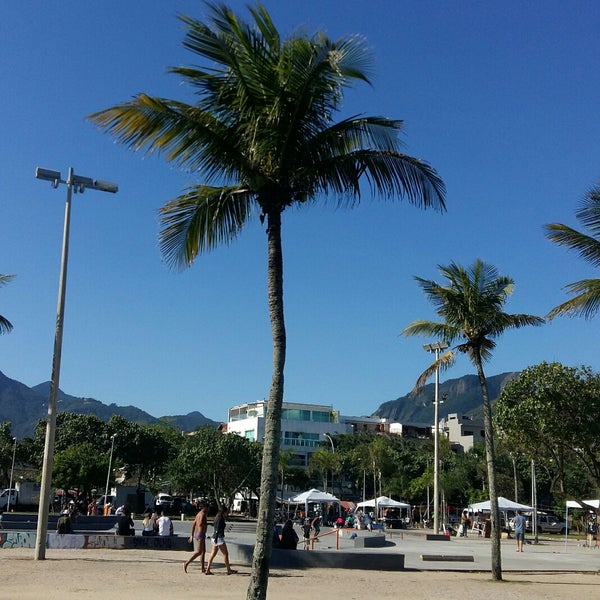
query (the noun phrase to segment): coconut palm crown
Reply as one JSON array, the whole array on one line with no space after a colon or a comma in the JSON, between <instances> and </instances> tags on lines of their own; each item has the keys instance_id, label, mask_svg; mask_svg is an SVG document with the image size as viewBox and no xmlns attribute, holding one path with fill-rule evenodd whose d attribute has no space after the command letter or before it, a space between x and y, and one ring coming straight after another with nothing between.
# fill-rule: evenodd
<instances>
[{"instance_id":1,"label":"coconut palm crown","mask_svg":"<svg viewBox=\"0 0 600 600\"><path fill-rule=\"evenodd\" d=\"M363 38L354 35L333 41L320 32L310 36L299 32L282 39L263 5L250 6L251 22L242 20L225 5L208 3L206 22L182 15L187 32L183 44L207 66L173 67L170 72L183 78L195 93L194 104L140 94L127 102L90 115L92 122L132 150L163 154L165 159L193 173L202 183L193 185L162 207L161 251L167 263L178 268L189 266L198 254L234 240L252 217L267 221L267 294L273 342L273 370L266 417L257 536L248 598L265 598L275 510L286 344L283 304L283 259L281 237L281 215L287 208L332 199L339 205L351 207L360 201L365 187L373 195L386 199L403 198L420 207L445 210L444 184L434 169L425 162L402 153L398 136L403 122L383 117L354 116L334 121L334 115L341 107L344 89L356 82L370 83L371 55Z\"/></svg>"},{"instance_id":2,"label":"coconut palm crown","mask_svg":"<svg viewBox=\"0 0 600 600\"><path fill-rule=\"evenodd\" d=\"M600 183L589 190L575 214L579 221L589 233L582 233L566 225L557 223L545 225L545 233L547 238L558 245L574 250L593 267L600 267ZM572 316L582 316L586 319L590 319L595 316L600 308L600 278L595 278L581 280L570 284L564 287L573 297L552 309L548 315L549 320L559 315Z\"/></svg>"}]
</instances>

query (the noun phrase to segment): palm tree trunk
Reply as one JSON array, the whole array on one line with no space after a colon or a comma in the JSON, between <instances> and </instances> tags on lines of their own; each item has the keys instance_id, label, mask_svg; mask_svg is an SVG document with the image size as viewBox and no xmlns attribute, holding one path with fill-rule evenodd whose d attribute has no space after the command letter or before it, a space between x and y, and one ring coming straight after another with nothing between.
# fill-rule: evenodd
<instances>
[{"instance_id":1,"label":"palm tree trunk","mask_svg":"<svg viewBox=\"0 0 600 600\"><path fill-rule=\"evenodd\" d=\"M476 365L483 398L483 407L485 438L486 455L488 476L488 488L490 499L491 525L491 555L492 577L495 580L502 580L501 551L501 543L500 545L501 532L498 503L496 484L496 469L495 450L493 433L492 416L487 383L484 373L480 354L477 352L475 356L475 363Z\"/></svg>"},{"instance_id":2,"label":"palm tree trunk","mask_svg":"<svg viewBox=\"0 0 600 600\"><path fill-rule=\"evenodd\" d=\"M283 255L281 241L281 212L276 209L268 213L268 300L273 342L273 371L266 416L261 477L261 482L256 544L254 550L250 582L247 594L247 600L266 600L273 534L278 476L278 466L281 432L281 420L284 386L284 368L286 352L286 341L283 299Z\"/></svg>"}]
</instances>

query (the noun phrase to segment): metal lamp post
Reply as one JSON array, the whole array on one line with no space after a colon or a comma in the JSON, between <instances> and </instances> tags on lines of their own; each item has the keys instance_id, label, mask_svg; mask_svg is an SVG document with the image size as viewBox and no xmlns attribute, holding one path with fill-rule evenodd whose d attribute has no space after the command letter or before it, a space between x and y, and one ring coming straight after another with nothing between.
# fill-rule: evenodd
<instances>
[{"instance_id":1,"label":"metal lamp post","mask_svg":"<svg viewBox=\"0 0 600 600\"><path fill-rule=\"evenodd\" d=\"M15 436L13 439L14 444L13 445L13 451L9 485L6 512L10 512L10 504L12 492L12 486L14 469L16 450L17 443L17 439Z\"/></svg>"},{"instance_id":2,"label":"metal lamp post","mask_svg":"<svg viewBox=\"0 0 600 600\"><path fill-rule=\"evenodd\" d=\"M335 454L335 450L334 443L332 438L328 433L324 433L323 436L327 438L331 444L332 454ZM334 481L333 468L332 471L332 494L336 493L335 492L334 487ZM326 489L325 492L327 491Z\"/></svg>"},{"instance_id":3,"label":"metal lamp post","mask_svg":"<svg viewBox=\"0 0 600 600\"><path fill-rule=\"evenodd\" d=\"M67 179L63 180L60 172L37 167L35 178L50 181L55 189L61 184L66 184L67 192L64 222L62 250L55 335L49 398L43 463L35 551L35 560L44 560L45 556L47 529L53 466L56 425L56 409L60 375L66 285L69 242L71 201L73 191L77 193L82 193L87 189L94 189L105 192L115 193L119 190L117 184L109 182L97 180L87 177L75 175L73 168L69 168Z\"/></svg>"},{"instance_id":4,"label":"metal lamp post","mask_svg":"<svg viewBox=\"0 0 600 600\"><path fill-rule=\"evenodd\" d=\"M113 454L114 448L114 444L116 433L111 436L111 446L109 458L109 463L105 490L104 501L103 514L107 513L106 512L107 499L109 486Z\"/></svg>"},{"instance_id":5,"label":"metal lamp post","mask_svg":"<svg viewBox=\"0 0 600 600\"><path fill-rule=\"evenodd\" d=\"M439 526L439 365L436 365L435 378L434 415L434 534L439 534L440 527ZM436 362L438 361L440 352L448 348L447 342L437 342L432 344L427 344L422 347L427 351L435 354Z\"/></svg>"}]
</instances>

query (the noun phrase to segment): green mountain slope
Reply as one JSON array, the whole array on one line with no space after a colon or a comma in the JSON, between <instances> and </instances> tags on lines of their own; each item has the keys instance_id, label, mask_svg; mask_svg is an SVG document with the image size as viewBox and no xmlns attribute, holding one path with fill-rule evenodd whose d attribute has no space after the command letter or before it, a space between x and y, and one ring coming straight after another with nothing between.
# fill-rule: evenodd
<instances>
[{"instance_id":1,"label":"green mountain slope","mask_svg":"<svg viewBox=\"0 0 600 600\"><path fill-rule=\"evenodd\" d=\"M0 422L10 422L13 435L20 439L33 436L34 428L38 420L45 418L47 413L50 383L46 382L31 388L17 381L10 379L0 372ZM142 424L154 424L162 422L184 431L192 431L198 427L207 425L216 426L216 422L195 411L185 415L164 416L157 418L134 406L118 406L114 403L107 405L93 398L77 397L66 394L59 390L58 397L58 412L72 412L78 414L93 414L105 421L109 420L112 415L119 415L130 421Z\"/></svg>"},{"instance_id":2,"label":"green mountain slope","mask_svg":"<svg viewBox=\"0 0 600 600\"><path fill-rule=\"evenodd\" d=\"M460 378L439 383L439 395L441 402L439 408L439 415L442 419L453 412L461 415L482 416L482 398L480 384L476 375L467 375ZM420 393L413 396L409 394L384 403L374 412L373 416L384 418L391 422L397 422L411 424L432 424L434 420L434 408L433 404L435 393L434 383L426 385ZM495 400L506 383L515 378L519 372L511 372L489 377L487 381L490 400Z\"/></svg>"}]
</instances>

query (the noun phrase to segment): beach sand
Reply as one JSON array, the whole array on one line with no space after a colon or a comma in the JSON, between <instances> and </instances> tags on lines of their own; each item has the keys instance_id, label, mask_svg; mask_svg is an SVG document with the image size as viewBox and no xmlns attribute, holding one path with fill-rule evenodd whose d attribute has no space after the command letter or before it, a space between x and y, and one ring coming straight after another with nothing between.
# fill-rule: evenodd
<instances>
[{"instance_id":1,"label":"beach sand","mask_svg":"<svg viewBox=\"0 0 600 600\"><path fill-rule=\"evenodd\" d=\"M45 600L80 598L95 600L110 598L177 600L201 597L213 599L245 598L250 576L250 567L232 565L239 573L227 576L221 562L214 562L214 576L203 575L197 562L192 563L186 575L182 564L189 555L178 551L102 550L47 550L45 561L34 561L34 549L16 548L0 550L0 598L14 600ZM439 597L445 600L507 600L521 598L529 600L575 598L583 600L600 598L600 575L587 573L541 572L504 573L503 582L492 581L489 573L408 570L400 572L323 569L305 570L272 570L269 580L268 598L272 600L336 600L427 599Z\"/></svg>"}]
</instances>

